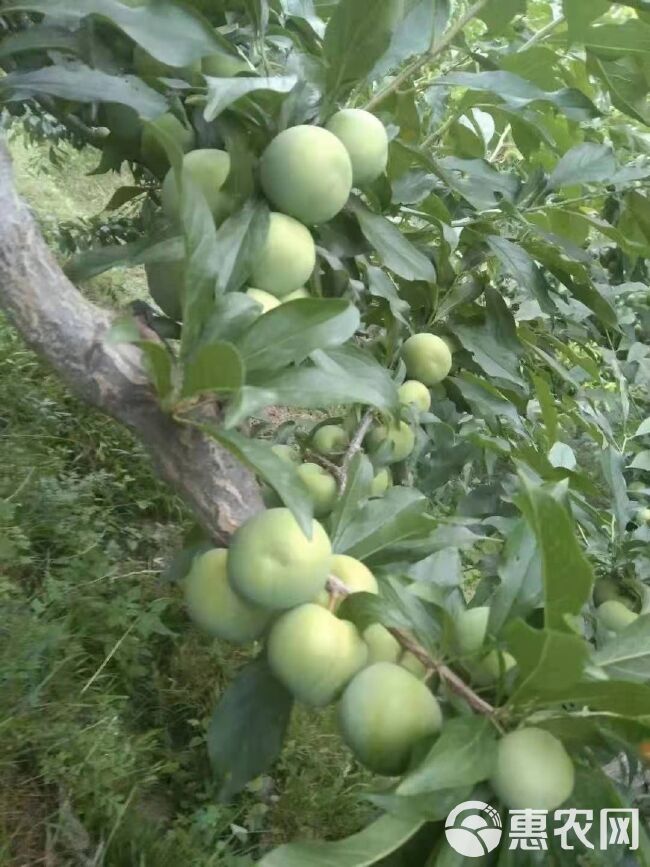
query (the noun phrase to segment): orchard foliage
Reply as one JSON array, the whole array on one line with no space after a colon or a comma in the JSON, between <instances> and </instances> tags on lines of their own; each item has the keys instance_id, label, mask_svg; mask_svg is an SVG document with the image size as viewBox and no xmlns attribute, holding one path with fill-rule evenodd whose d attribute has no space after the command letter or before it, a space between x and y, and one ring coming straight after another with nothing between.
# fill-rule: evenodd
<instances>
[{"instance_id":1,"label":"orchard foliage","mask_svg":"<svg viewBox=\"0 0 650 867\"><path fill-rule=\"evenodd\" d=\"M88 251L67 262L70 278L82 282L110 268L146 265L155 307L144 305L114 328L113 339L140 345L162 404L181 424L196 425L252 467L290 530L255 531L277 511L255 518L236 535L226 576L218 554L224 612L200 604L209 583L197 558L188 592L202 625L227 638L253 637L267 626L266 609L289 609L271 629L270 651L246 667L215 711L208 746L223 798L232 798L277 759L294 697L319 705L343 692L342 732L357 757L376 772L406 775L370 796L384 815L349 842L288 846L263 857L267 867L334 863L346 867L378 862L415 837L409 863L452 864L440 823L453 805L474 796L508 806L565 805L585 809L627 805L650 735L650 295L648 273L650 254L650 8L644 0L484 0L471 6L459 0L192 0L11 0L0 6L4 26L0 95L11 112L40 114L101 150L97 172L131 165L134 181L114 195L110 209L141 205L139 239ZM342 602L330 585L336 616L314 601L326 583L329 542L335 554L355 557L374 571L380 592L355 592ZM388 159L368 131L367 151L348 139L348 109L368 108L388 132ZM319 683L308 653L317 623L332 647L351 646ZM323 410L328 417L316 424L288 421L274 430L262 419L268 406ZM371 731L362 723L368 708L390 706L391 694L406 717L394 730ZM267 548L291 535L290 568L259 576ZM209 185L198 152L228 152L228 172ZM315 509L324 526L316 555L304 548ZM622 756L630 779L611 779L603 767ZM380 656L363 669L361 634ZM579 852L560 852L561 864L578 863ZM241 631L238 606L245 607L249 630ZM642 858L650 859L650 844L642 833Z\"/></svg>"}]
</instances>

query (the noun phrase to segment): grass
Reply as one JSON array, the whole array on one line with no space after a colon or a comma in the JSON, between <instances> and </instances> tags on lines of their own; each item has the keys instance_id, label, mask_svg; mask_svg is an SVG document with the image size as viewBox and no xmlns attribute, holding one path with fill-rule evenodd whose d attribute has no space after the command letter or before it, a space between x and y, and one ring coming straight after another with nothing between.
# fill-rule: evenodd
<instances>
[{"instance_id":1,"label":"grass","mask_svg":"<svg viewBox=\"0 0 650 867\"><path fill-rule=\"evenodd\" d=\"M143 449L126 431L77 402L0 317L0 612L0 864L15 867L26 864L161 867L168 865L244 867L265 848L298 837L340 837L361 827L369 809L359 797L366 779L340 744L332 717L299 710L294 716L286 749L271 776L256 781L234 805L218 804L207 761L205 734L214 702L248 655L201 636L187 620L178 588L160 577L192 522L184 507L154 475ZM49 240L55 243L60 222L91 218L116 189L115 177L87 177L95 158L70 151L64 172L48 164L46 149L12 141L19 188L33 208ZM86 291L116 308L144 292L141 272L121 272L96 280Z\"/></svg>"}]
</instances>

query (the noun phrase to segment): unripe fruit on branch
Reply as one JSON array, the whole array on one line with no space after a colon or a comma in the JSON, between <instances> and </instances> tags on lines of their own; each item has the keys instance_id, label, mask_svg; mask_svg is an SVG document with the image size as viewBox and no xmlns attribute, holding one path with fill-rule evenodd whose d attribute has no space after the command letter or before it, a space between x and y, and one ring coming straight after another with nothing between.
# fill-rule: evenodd
<instances>
[{"instance_id":1,"label":"unripe fruit on branch","mask_svg":"<svg viewBox=\"0 0 650 867\"><path fill-rule=\"evenodd\" d=\"M378 662L387 662L396 663L402 652L402 647L394 636L382 625L382 624L376 623L367 627L363 633L363 638L368 647L368 657L367 664L371 665Z\"/></svg>"},{"instance_id":2,"label":"unripe fruit on branch","mask_svg":"<svg viewBox=\"0 0 650 867\"><path fill-rule=\"evenodd\" d=\"M373 573L360 561L348 555L337 554L332 557L330 568L330 574L339 579L345 586L350 594L361 592L366 592L377 594L379 589ZM326 607L329 603L329 595L326 590L318 595L316 601Z\"/></svg>"},{"instance_id":3,"label":"unripe fruit on branch","mask_svg":"<svg viewBox=\"0 0 650 867\"><path fill-rule=\"evenodd\" d=\"M237 595L230 585L227 576L227 563L228 551L224 549L213 549L196 557L183 584L186 602L190 616L197 625L213 636L238 644L243 644L258 639L269 623L271 615L269 611L250 604Z\"/></svg>"},{"instance_id":4,"label":"unripe fruit on branch","mask_svg":"<svg viewBox=\"0 0 650 867\"><path fill-rule=\"evenodd\" d=\"M415 444L415 436L408 423L402 421L397 424L390 426L383 424L371 429L367 439L371 451L377 452L386 441L390 447L387 459L388 463L395 463L405 460L413 451Z\"/></svg>"},{"instance_id":5,"label":"unripe fruit on branch","mask_svg":"<svg viewBox=\"0 0 650 867\"><path fill-rule=\"evenodd\" d=\"M446 342L439 336L427 333L419 333L407 339L402 347L401 353L407 369L408 375L412 378L418 380L428 386L433 386L443 381L449 374L452 364L452 355Z\"/></svg>"},{"instance_id":6,"label":"unripe fruit on branch","mask_svg":"<svg viewBox=\"0 0 650 867\"><path fill-rule=\"evenodd\" d=\"M246 295L260 305L262 314L266 313L280 305L280 301L273 295L263 290L252 287L246 291Z\"/></svg>"},{"instance_id":7,"label":"unripe fruit on branch","mask_svg":"<svg viewBox=\"0 0 650 867\"><path fill-rule=\"evenodd\" d=\"M339 454L345 451L349 444L350 439L346 431L341 427L337 425L322 425L314 434L312 440L312 444L315 451L325 456Z\"/></svg>"},{"instance_id":8,"label":"unripe fruit on branch","mask_svg":"<svg viewBox=\"0 0 650 867\"><path fill-rule=\"evenodd\" d=\"M352 165L347 151L339 139L327 130L315 126L299 125L285 130L275 137L263 154L260 166L262 186L266 195L278 210L293 217L307 225L323 223L333 218L345 205L350 195L352 184Z\"/></svg>"},{"instance_id":9,"label":"unripe fruit on branch","mask_svg":"<svg viewBox=\"0 0 650 867\"><path fill-rule=\"evenodd\" d=\"M306 487L313 505L315 518L326 517L332 510L338 497L338 489L336 479L320 465L313 463L302 463L297 470L297 474Z\"/></svg>"},{"instance_id":10,"label":"unripe fruit on branch","mask_svg":"<svg viewBox=\"0 0 650 867\"><path fill-rule=\"evenodd\" d=\"M359 762L375 773L391 776L402 774L407 768L413 751L424 738L437 734L442 726L442 715L437 701L426 685L400 666L387 662L380 662L366 668L356 675L346 688L340 703L339 718L343 738Z\"/></svg>"},{"instance_id":11,"label":"unripe fruit on branch","mask_svg":"<svg viewBox=\"0 0 650 867\"><path fill-rule=\"evenodd\" d=\"M393 480L390 468L386 467L380 470L374 477L371 485L370 494L371 497L378 497L383 495L393 484Z\"/></svg>"},{"instance_id":12,"label":"unripe fruit on branch","mask_svg":"<svg viewBox=\"0 0 650 867\"><path fill-rule=\"evenodd\" d=\"M431 406L431 395L426 385L416 380L408 380L399 388L398 393L400 403L405 406L414 405L420 413L428 412Z\"/></svg>"},{"instance_id":13,"label":"unripe fruit on branch","mask_svg":"<svg viewBox=\"0 0 650 867\"><path fill-rule=\"evenodd\" d=\"M232 208L231 198L223 194L221 190L230 172L231 161L229 155L226 151L215 149L198 149L186 154L183 160L183 170L201 190L216 221L221 222ZM180 202L174 169L169 169L162 185L162 203L163 209L169 218L175 220L180 217Z\"/></svg>"},{"instance_id":14,"label":"unripe fruit on branch","mask_svg":"<svg viewBox=\"0 0 650 867\"><path fill-rule=\"evenodd\" d=\"M521 729L506 735L498 742L495 767L490 783L507 808L518 809L554 810L566 801L574 790L575 772L573 764L562 743L548 732L542 729L530 727Z\"/></svg>"},{"instance_id":15,"label":"unripe fruit on branch","mask_svg":"<svg viewBox=\"0 0 650 867\"><path fill-rule=\"evenodd\" d=\"M404 651L399 660L399 665L418 679L423 679L427 672L427 669L423 662L414 654L410 651Z\"/></svg>"},{"instance_id":16,"label":"unripe fruit on branch","mask_svg":"<svg viewBox=\"0 0 650 867\"><path fill-rule=\"evenodd\" d=\"M316 262L316 252L312 235L306 227L293 218L280 213L271 213L269 219L268 233L264 244L253 265L251 280L254 286L281 298L301 288L311 275Z\"/></svg>"},{"instance_id":17,"label":"unripe fruit on branch","mask_svg":"<svg viewBox=\"0 0 650 867\"><path fill-rule=\"evenodd\" d=\"M388 138L385 127L377 117L366 111L359 109L343 109L334 114L326 125L326 129L333 133L344 145L350 157L353 173L353 184L358 185L365 185L374 181L386 170L388 158Z\"/></svg>"},{"instance_id":18,"label":"unripe fruit on branch","mask_svg":"<svg viewBox=\"0 0 650 867\"><path fill-rule=\"evenodd\" d=\"M180 321L182 317L182 299L184 290L185 274L185 265L183 261L165 262L146 263L145 270L149 291L155 302L167 316L176 321Z\"/></svg>"},{"instance_id":19,"label":"unripe fruit on branch","mask_svg":"<svg viewBox=\"0 0 650 867\"><path fill-rule=\"evenodd\" d=\"M597 613L598 619L604 628L614 632L620 632L633 622L638 618L638 614L630 610L622 601L616 600L610 600L605 602L597 608Z\"/></svg>"},{"instance_id":20,"label":"unripe fruit on branch","mask_svg":"<svg viewBox=\"0 0 650 867\"><path fill-rule=\"evenodd\" d=\"M639 524L650 524L650 508L642 508L637 511L636 518Z\"/></svg>"},{"instance_id":21,"label":"unripe fruit on branch","mask_svg":"<svg viewBox=\"0 0 650 867\"><path fill-rule=\"evenodd\" d=\"M235 532L231 543L228 561L228 575L233 588L249 601L271 609L289 608L310 601L324 587L329 573L332 556L330 541L324 529L317 521L313 521L311 538L306 537L290 511L285 508L275 508L255 515Z\"/></svg>"},{"instance_id":22,"label":"unripe fruit on branch","mask_svg":"<svg viewBox=\"0 0 650 867\"><path fill-rule=\"evenodd\" d=\"M518 664L515 658L510 653L498 650L493 650L484 657L478 663L474 663L469 667L473 682L479 686L493 686Z\"/></svg>"},{"instance_id":23,"label":"unripe fruit on branch","mask_svg":"<svg viewBox=\"0 0 650 867\"><path fill-rule=\"evenodd\" d=\"M483 646L487 632L490 610L488 606L481 606L460 612L456 617L454 622L456 647L461 656L471 656L477 654Z\"/></svg>"},{"instance_id":24,"label":"unripe fruit on branch","mask_svg":"<svg viewBox=\"0 0 650 867\"><path fill-rule=\"evenodd\" d=\"M296 446L285 444L276 444L271 447L271 449L277 457L288 463L296 465L300 463L300 452Z\"/></svg>"},{"instance_id":25,"label":"unripe fruit on branch","mask_svg":"<svg viewBox=\"0 0 650 867\"><path fill-rule=\"evenodd\" d=\"M322 707L333 701L350 680L366 663L368 650L357 629L352 623L338 619L335 615L316 604L304 604L282 615L273 626L270 633L267 648L269 664L275 675L292 693L302 703L315 707Z\"/></svg>"},{"instance_id":26,"label":"unripe fruit on branch","mask_svg":"<svg viewBox=\"0 0 650 867\"><path fill-rule=\"evenodd\" d=\"M143 161L156 175L160 176L169 168L169 161L165 150L151 130L146 126L142 133L141 148ZM168 112L156 119L156 125L176 141L181 150L187 152L192 149L195 139L194 131L186 126L174 115Z\"/></svg>"}]
</instances>

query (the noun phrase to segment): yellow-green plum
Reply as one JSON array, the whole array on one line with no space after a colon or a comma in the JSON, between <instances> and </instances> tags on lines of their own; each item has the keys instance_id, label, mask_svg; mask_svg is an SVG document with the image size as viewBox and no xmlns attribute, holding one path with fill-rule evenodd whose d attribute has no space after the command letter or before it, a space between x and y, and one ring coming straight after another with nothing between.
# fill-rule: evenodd
<instances>
[{"instance_id":1,"label":"yellow-green plum","mask_svg":"<svg viewBox=\"0 0 650 867\"><path fill-rule=\"evenodd\" d=\"M431 395L428 388L422 383L416 380L408 380L399 388L398 392L400 403L405 406L414 405L420 413L428 412L431 406Z\"/></svg>"},{"instance_id":2,"label":"yellow-green plum","mask_svg":"<svg viewBox=\"0 0 650 867\"><path fill-rule=\"evenodd\" d=\"M216 221L222 221L232 206L230 197L220 191L230 172L231 161L227 152L216 149L198 149L186 154L183 160L183 170L201 190ZM174 171L170 168L165 177L162 188L162 207L169 219L178 219L180 210L178 188Z\"/></svg>"},{"instance_id":3,"label":"yellow-green plum","mask_svg":"<svg viewBox=\"0 0 650 867\"><path fill-rule=\"evenodd\" d=\"M620 632L628 626L638 618L638 614L627 607L622 601L616 600L609 600L600 605L597 609L597 613L598 619L605 629L615 632Z\"/></svg>"},{"instance_id":4,"label":"yellow-green plum","mask_svg":"<svg viewBox=\"0 0 650 867\"><path fill-rule=\"evenodd\" d=\"M503 677L517 665L516 660L510 653L498 650L493 650L484 657L477 663L473 663L470 667L470 671L474 683L479 686L493 686Z\"/></svg>"},{"instance_id":5,"label":"yellow-green plum","mask_svg":"<svg viewBox=\"0 0 650 867\"><path fill-rule=\"evenodd\" d=\"M299 701L312 707L322 707L333 701L350 680L366 663L368 650L356 627L352 623L338 619L335 615L316 604L304 604L281 615L271 629L267 647L269 665L276 676Z\"/></svg>"},{"instance_id":6,"label":"yellow-green plum","mask_svg":"<svg viewBox=\"0 0 650 867\"><path fill-rule=\"evenodd\" d=\"M339 579L345 586L350 594L361 592L366 592L377 594L379 590L375 576L361 561L348 555L337 554L332 557L330 568L330 574ZM327 608L329 602L329 595L327 591L322 591L315 601Z\"/></svg>"},{"instance_id":7,"label":"yellow-green plum","mask_svg":"<svg viewBox=\"0 0 650 867\"><path fill-rule=\"evenodd\" d=\"M573 791L575 783L575 772L573 764L562 743L546 730L528 726L507 734L498 742L495 766L490 782L494 790L506 807L514 809L555 810L569 798Z\"/></svg>"},{"instance_id":8,"label":"yellow-green plum","mask_svg":"<svg viewBox=\"0 0 650 867\"><path fill-rule=\"evenodd\" d=\"M252 281L255 286L268 292L281 299L300 288L310 276L314 268L316 260L315 245L311 234L306 227L293 218L281 213L270 213L267 238L253 266Z\"/></svg>"},{"instance_id":9,"label":"yellow-green plum","mask_svg":"<svg viewBox=\"0 0 650 867\"><path fill-rule=\"evenodd\" d=\"M371 485L370 494L371 497L378 497L384 495L388 489L392 486L393 482L392 474L389 468L385 466L385 468L380 469L374 477Z\"/></svg>"},{"instance_id":10,"label":"yellow-green plum","mask_svg":"<svg viewBox=\"0 0 650 867\"><path fill-rule=\"evenodd\" d=\"M338 497L338 489L336 479L322 467L314 463L308 462L300 465L297 469L297 474L308 490L314 509L314 515L318 518L327 516L332 510Z\"/></svg>"},{"instance_id":11,"label":"yellow-green plum","mask_svg":"<svg viewBox=\"0 0 650 867\"><path fill-rule=\"evenodd\" d=\"M621 585L614 579L610 577L603 577L596 580L593 590L593 595L594 603L598 606L607 601L621 598Z\"/></svg>"},{"instance_id":12,"label":"yellow-green plum","mask_svg":"<svg viewBox=\"0 0 650 867\"><path fill-rule=\"evenodd\" d=\"M287 463L290 464L296 465L300 463L300 452L296 446L287 444L274 444L271 448L274 453L278 457Z\"/></svg>"},{"instance_id":13,"label":"yellow-green plum","mask_svg":"<svg viewBox=\"0 0 650 867\"><path fill-rule=\"evenodd\" d=\"M280 305L279 300L273 295L263 290L252 287L246 291L246 295L260 305L262 314L266 313Z\"/></svg>"},{"instance_id":14,"label":"yellow-green plum","mask_svg":"<svg viewBox=\"0 0 650 867\"><path fill-rule=\"evenodd\" d=\"M268 625L271 616L269 611L250 604L241 598L232 588L227 577L227 565L228 551L224 549L213 549L196 557L184 582L185 599L190 616L200 627L212 635L236 644L243 644L258 639Z\"/></svg>"},{"instance_id":15,"label":"yellow-green plum","mask_svg":"<svg viewBox=\"0 0 650 867\"><path fill-rule=\"evenodd\" d=\"M264 192L277 209L308 225L324 223L340 212L348 200L352 185L352 165L347 150L338 138L327 130L316 126L300 125L285 130L275 137L264 152L261 161L261 181Z\"/></svg>"},{"instance_id":16,"label":"yellow-green plum","mask_svg":"<svg viewBox=\"0 0 650 867\"><path fill-rule=\"evenodd\" d=\"M312 297L306 288L301 288L287 295L286 295L281 299L281 303L286 303L290 301L308 299Z\"/></svg>"},{"instance_id":17,"label":"yellow-green plum","mask_svg":"<svg viewBox=\"0 0 650 867\"><path fill-rule=\"evenodd\" d=\"M155 302L167 316L179 322L182 317L182 301L184 289L185 273L185 265L182 260L177 262L166 262L146 263L145 270L149 291Z\"/></svg>"},{"instance_id":18,"label":"yellow-green plum","mask_svg":"<svg viewBox=\"0 0 650 867\"><path fill-rule=\"evenodd\" d=\"M346 687L339 708L339 720L343 738L359 762L375 773L390 776L401 775L407 768L414 750L424 739L438 733L442 725L442 715L438 702L426 685L400 666L387 662L379 662L360 671Z\"/></svg>"},{"instance_id":19,"label":"yellow-green plum","mask_svg":"<svg viewBox=\"0 0 650 867\"><path fill-rule=\"evenodd\" d=\"M142 133L141 146L142 156L145 163L156 175L160 176L168 170L169 162L167 155L163 147L150 129L146 126ZM156 124L165 132L176 141L179 147L185 152L190 151L194 144L195 138L193 130L187 127L174 115L168 112L156 119Z\"/></svg>"},{"instance_id":20,"label":"yellow-green plum","mask_svg":"<svg viewBox=\"0 0 650 867\"><path fill-rule=\"evenodd\" d=\"M379 425L372 429L368 436L368 444L372 452L376 452L387 442L390 446L387 458L388 463L395 463L405 460L413 451L415 444L415 436L409 424L401 420L398 424L390 425L385 424Z\"/></svg>"},{"instance_id":21,"label":"yellow-green plum","mask_svg":"<svg viewBox=\"0 0 650 867\"><path fill-rule=\"evenodd\" d=\"M322 425L314 434L312 441L313 449L322 455L327 456L343 453L348 446L350 442L349 436L343 428L337 425Z\"/></svg>"},{"instance_id":22,"label":"yellow-green plum","mask_svg":"<svg viewBox=\"0 0 650 867\"><path fill-rule=\"evenodd\" d=\"M316 521L312 522L311 537L306 537L290 510L284 508L277 508L262 512L252 517L236 531L232 539L228 561L228 575L233 588L250 602L275 610L289 608L312 600L325 585L329 573L332 556L330 541L323 527Z\"/></svg>"},{"instance_id":23,"label":"yellow-green plum","mask_svg":"<svg viewBox=\"0 0 650 867\"><path fill-rule=\"evenodd\" d=\"M636 517L637 521L641 524L650 524L650 508L642 508L637 511Z\"/></svg>"},{"instance_id":24,"label":"yellow-green plum","mask_svg":"<svg viewBox=\"0 0 650 867\"><path fill-rule=\"evenodd\" d=\"M367 627L363 633L363 638L368 647L368 666L377 662L387 662L396 663L402 652L401 646L395 637L382 625L382 624L376 623Z\"/></svg>"},{"instance_id":25,"label":"yellow-green plum","mask_svg":"<svg viewBox=\"0 0 650 867\"><path fill-rule=\"evenodd\" d=\"M402 347L401 353L409 376L429 387L440 383L448 376L452 365L452 355L446 342L438 336L428 333L420 333L412 336L406 340Z\"/></svg>"},{"instance_id":26,"label":"yellow-green plum","mask_svg":"<svg viewBox=\"0 0 650 867\"><path fill-rule=\"evenodd\" d=\"M423 679L427 671L426 667L422 661L410 651L405 651L399 660L399 665L406 670L419 679Z\"/></svg>"},{"instance_id":27,"label":"yellow-green plum","mask_svg":"<svg viewBox=\"0 0 650 867\"><path fill-rule=\"evenodd\" d=\"M471 656L477 654L483 646L487 632L490 610L486 605L461 611L454 619L454 637L457 650L463 656Z\"/></svg>"},{"instance_id":28,"label":"yellow-green plum","mask_svg":"<svg viewBox=\"0 0 650 867\"><path fill-rule=\"evenodd\" d=\"M375 181L386 169L388 158L388 138L385 127L376 116L362 109L343 109L334 114L327 124L325 128L335 135L344 145L350 157L353 173L353 184L362 186Z\"/></svg>"}]
</instances>

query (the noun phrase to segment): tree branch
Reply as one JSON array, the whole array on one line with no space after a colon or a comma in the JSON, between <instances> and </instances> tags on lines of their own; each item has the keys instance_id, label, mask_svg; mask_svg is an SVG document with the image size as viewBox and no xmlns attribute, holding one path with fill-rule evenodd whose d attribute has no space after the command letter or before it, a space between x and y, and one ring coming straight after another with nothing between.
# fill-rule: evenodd
<instances>
[{"instance_id":1,"label":"tree branch","mask_svg":"<svg viewBox=\"0 0 650 867\"><path fill-rule=\"evenodd\" d=\"M370 111L374 109L389 96L395 92L417 72L424 66L429 63L445 51L462 31L482 10L487 4L488 0L477 0L458 21L449 28L438 43L433 43L429 51L416 57L387 85L376 93L365 106L366 110Z\"/></svg>"},{"instance_id":2,"label":"tree branch","mask_svg":"<svg viewBox=\"0 0 650 867\"><path fill-rule=\"evenodd\" d=\"M78 396L131 429L148 449L162 478L172 486L188 504L202 525L216 541L224 544L240 524L263 507L259 488L252 473L224 449L195 430L178 424L162 411L151 387L138 349L130 345L113 345L106 340L111 324L111 315L88 301L65 276L46 245L27 206L20 200L14 187L10 156L4 143L0 140L0 304L28 344L49 363Z\"/></svg>"}]
</instances>

